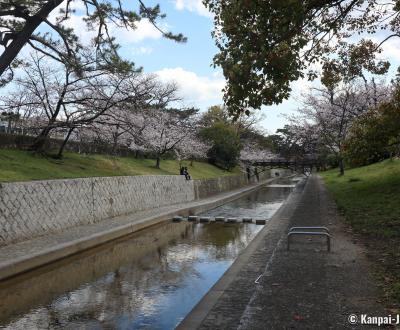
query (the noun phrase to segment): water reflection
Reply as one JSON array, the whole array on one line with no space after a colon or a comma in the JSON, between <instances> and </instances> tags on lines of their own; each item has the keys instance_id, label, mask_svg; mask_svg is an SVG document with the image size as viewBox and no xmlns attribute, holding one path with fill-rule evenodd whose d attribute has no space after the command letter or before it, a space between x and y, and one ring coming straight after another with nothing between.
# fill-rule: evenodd
<instances>
[{"instance_id":1,"label":"water reflection","mask_svg":"<svg viewBox=\"0 0 400 330\"><path fill-rule=\"evenodd\" d=\"M11 281L0 283L0 328L9 329L173 329L219 278L262 227L251 224L196 224L183 222L181 223L166 223L135 234L121 240L61 261ZM246 197L205 213L210 215L269 218L291 190L278 188L279 189L263 189Z\"/></svg>"},{"instance_id":2,"label":"water reflection","mask_svg":"<svg viewBox=\"0 0 400 330\"><path fill-rule=\"evenodd\" d=\"M263 188L242 198L212 210L204 213L211 216L239 217L237 218L249 217L263 219L269 219L286 198L290 192L292 188L287 188ZM284 183L278 182L282 184Z\"/></svg>"}]
</instances>

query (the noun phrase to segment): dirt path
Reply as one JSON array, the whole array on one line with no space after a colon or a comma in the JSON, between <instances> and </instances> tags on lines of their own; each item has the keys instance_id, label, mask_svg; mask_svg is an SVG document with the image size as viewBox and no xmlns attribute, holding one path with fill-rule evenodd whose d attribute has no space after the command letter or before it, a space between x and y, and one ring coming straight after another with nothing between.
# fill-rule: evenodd
<instances>
[{"instance_id":1,"label":"dirt path","mask_svg":"<svg viewBox=\"0 0 400 330\"><path fill-rule=\"evenodd\" d=\"M353 325L348 322L349 315L353 314L360 318L361 313L371 316L385 316L386 312L380 302L380 293L370 273L371 267L366 258L364 248L356 243L348 232L320 178L313 176L308 179L303 192L274 219L276 223L271 230L265 232L257 247L240 267L235 276L221 293L212 308L197 327L201 329L339 329L347 328L362 329L373 329L378 327L357 324ZM332 249L330 253L326 251L325 240L317 238L310 239L305 237L294 239L290 251L286 251L286 234L289 226L327 226L333 236ZM262 275L257 285L255 281L257 273Z\"/></svg>"}]
</instances>

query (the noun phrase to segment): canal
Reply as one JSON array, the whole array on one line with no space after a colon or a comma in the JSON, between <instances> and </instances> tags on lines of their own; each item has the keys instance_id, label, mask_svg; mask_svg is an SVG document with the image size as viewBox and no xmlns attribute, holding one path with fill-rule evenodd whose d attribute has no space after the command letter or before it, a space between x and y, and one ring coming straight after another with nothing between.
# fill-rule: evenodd
<instances>
[{"instance_id":1,"label":"canal","mask_svg":"<svg viewBox=\"0 0 400 330\"><path fill-rule=\"evenodd\" d=\"M200 223L192 223L184 221L179 223L167 222L147 229L51 264L13 279L0 283L0 329L172 329L182 320L224 273L242 251L263 227L254 224ZM222 206L201 214L206 216L249 217L256 219L270 219L291 191L290 186L277 186L272 187L264 187L244 197Z\"/></svg>"}]
</instances>

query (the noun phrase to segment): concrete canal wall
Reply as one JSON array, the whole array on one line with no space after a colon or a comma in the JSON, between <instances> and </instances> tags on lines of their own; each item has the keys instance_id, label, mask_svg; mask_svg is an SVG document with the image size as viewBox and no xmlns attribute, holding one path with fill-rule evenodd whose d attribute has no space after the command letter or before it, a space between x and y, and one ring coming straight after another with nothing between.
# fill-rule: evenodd
<instances>
[{"instance_id":1,"label":"concrete canal wall","mask_svg":"<svg viewBox=\"0 0 400 330\"><path fill-rule=\"evenodd\" d=\"M37 181L14 183L4 183L0 185L0 246L29 239L53 232L59 232L68 228L96 223L109 218L154 208L181 203L189 202L223 192L242 187L255 181L254 175L249 181L246 175L230 176L213 179L188 181L182 176L144 176L122 177L105 177L59 180ZM266 179L271 174L266 172L259 175L261 180Z\"/></svg>"}]
</instances>

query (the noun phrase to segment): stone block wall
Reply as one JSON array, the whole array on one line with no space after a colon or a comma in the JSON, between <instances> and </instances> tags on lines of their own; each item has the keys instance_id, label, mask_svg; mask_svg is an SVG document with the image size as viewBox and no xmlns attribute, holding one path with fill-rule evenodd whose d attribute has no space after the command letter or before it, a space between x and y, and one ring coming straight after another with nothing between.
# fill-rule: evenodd
<instances>
[{"instance_id":1,"label":"stone block wall","mask_svg":"<svg viewBox=\"0 0 400 330\"><path fill-rule=\"evenodd\" d=\"M104 177L58 180L36 181L0 184L0 246L32 238L52 232L58 232L71 227L90 224L104 220L108 218L148 209L187 202L244 186L249 183L246 174L237 176L230 176L213 179L188 181L182 176L141 176L119 177ZM260 179L265 178L266 173L260 174ZM249 181L254 182L254 177Z\"/></svg>"},{"instance_id":2,"label":"stone block wall","mask_svg":"<svg viewBox=\"0 0 400 330\"><path fill-rule=\"evenodd\" d=\"M103 177L61 180L36 181L16 183L4 183L0 185L0 246L18 241L80 225L91 224L112 217L146 209L174 204L180 202L188 202L194 200L193 181L187 181L181 176L133 176L129 177Z\"/></svg>"},{"instance_id":3,"label":"stone block wall","mask_svg":"<svg viewBox=\"0 0 400 330\"><path fill-rule=\"evenodd\" d=\"M222 177L204 180L194 180L194 188L195 198L198 199L204 198L212 195L231 190L244 186L248 183L247 177L244 175L240 175L238 176L232 176Z\"/></svg>"},{"instance_id":4,"label":"stone block wall","mask_svg":"<svg viewBox=\"0 0 400 330\"><path fill-rule=\"evenodd\" d=\"M194 180L194 184L195 198L198 199L205 198L222 192L231 190L239 188L246 185L250 183L254 183L258 182L253 170L251 170L250 177L250 181L245 173L235 176L229 176L210 179L202 180ZM259 180L261 181L267 179L271 177L271 172L266 170L258 173Z\"/></svg>"}]
</instances>

